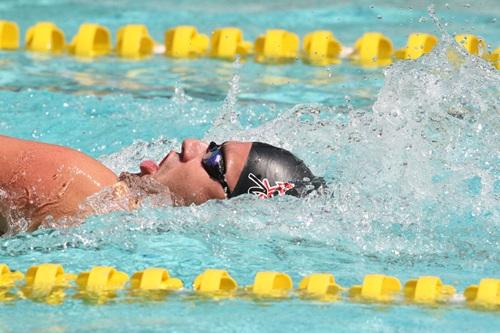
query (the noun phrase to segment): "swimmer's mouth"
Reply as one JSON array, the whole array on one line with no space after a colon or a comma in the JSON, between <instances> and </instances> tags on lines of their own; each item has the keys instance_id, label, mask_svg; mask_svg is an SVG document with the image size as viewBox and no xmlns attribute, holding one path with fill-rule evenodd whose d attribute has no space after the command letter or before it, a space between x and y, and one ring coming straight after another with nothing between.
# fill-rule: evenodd
<instances>
[{"instance_id":1,"label":"swimmer's mouth","mask_svg":"<svg viewBox=\"0 0 500 333\"><path fill-rule=\"evenodd\" d=\"M169 152L160 163L159 166L160 167L161 167L165 164L168 164L171 160L175 159L178 161L182 160L181 159L181 154L176 152L172 150L172 151Z\"/></svg>"},{"instance_id":2,"label":"swimmer's mouth","mask_svg":"<svg viewBox=\"0 0 500 333\"><path fill-rule=\"evenodd\" d=\"M182 150L181 153L172 150L165 156L159 164L152 160L144 160L144 161L140 163L141 176L144 175L150 175L156 173L164 164L168 164L172 160L174 160L181 161L183 152Z\"/></svg>"},{"instance_id":3,"label":"swimmer's mouth","mask_svg":"<svg viewBox=\"0 0 500 333\"><path fill-rule=\"evenodd\" d=\"M152 160L146 160L140 163L140 167L141 175L149 175L154 173L158 171L159 170L159 166Z\"/></svg>"},{"instance_id":4,"label":"swimmer's mouth","mask_svg":"<svg viewBox=\"0 0 500 333\"><path fill-rule=\"evenodd\" d=\"M163 164L171 162L169 161L173 159L174 159L178 162L182 161L183 160L184 150L184 144L182 144L180 153L175 151L176 150L172 150L163 158L164 159L160 162L159 167L162 167Z\"/></svg>"}]
</instances>

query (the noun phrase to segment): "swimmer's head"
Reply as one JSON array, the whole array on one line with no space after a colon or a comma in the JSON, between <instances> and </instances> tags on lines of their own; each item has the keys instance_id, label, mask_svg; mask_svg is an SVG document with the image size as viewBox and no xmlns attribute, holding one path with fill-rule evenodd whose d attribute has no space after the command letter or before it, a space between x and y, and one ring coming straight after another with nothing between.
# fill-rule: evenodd
<instances>
[{"instance_id":1,"label":"swimmer's head","mask_svg":"<svg viewBox=\"0 0 500 333\"><path fill-rule=\"evenodd\" d=\"M200 204L211 199L218 199L231 198L244 194L252 194L264 198L282 195L304 196L315 189L325 185L322 179L314 176L304 163L288 151L265 143L228 141L219 146L214 143L209 144L196 140L187 139L183 142L181 152L170 151L159 165L151 161L141 162L141 172L138 176L149 178L168 188L175 203L179 205Z\"/></svg>"}]
</instances>

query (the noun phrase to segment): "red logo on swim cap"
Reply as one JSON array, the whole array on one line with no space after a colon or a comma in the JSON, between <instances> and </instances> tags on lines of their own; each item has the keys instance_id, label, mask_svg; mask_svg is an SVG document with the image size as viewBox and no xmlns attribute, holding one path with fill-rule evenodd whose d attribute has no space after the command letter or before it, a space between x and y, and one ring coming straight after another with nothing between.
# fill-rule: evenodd
<instances>
[{"instance_id":1,"label":"red logo on swim cap","mask_svg":"<svg viewBox=\"0 0 500 333\"><path fill-rule=\"evenodd\" d=\"M283 196L289 190L295 187L294 183L284 182L277 181L275 186L271 186L267 177L261 180L252 173L248 174L248 178L254 182L257 186L250 187L247 192L258 196L259 198L263 199L272 198L276 193L280 196Z\"/></svg>"}]
</instances>

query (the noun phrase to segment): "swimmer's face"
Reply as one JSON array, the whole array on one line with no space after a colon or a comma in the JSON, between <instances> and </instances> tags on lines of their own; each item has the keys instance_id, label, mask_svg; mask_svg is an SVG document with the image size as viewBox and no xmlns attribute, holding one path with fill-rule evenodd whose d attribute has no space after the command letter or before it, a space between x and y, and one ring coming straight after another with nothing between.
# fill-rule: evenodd
<instances>
[{"instance_id":1,"label":"swimmer's face","mask_svg":"<svg viewBox=\"0 0 500 333\"><path fill-rule=\"evenodd\" d=\"M192 139L188 139L182 142L182 148L180 152L172 151L162 160L158 167L151 167L145 166L141 167L142 173L151 175L154 179L168 188L172 194L175 204L181 205L200 204L211 199L224 199L225 195L224 190L220 182L215 179L211 178L202 165L202 158L207 153L208 143ZM225 175L230 191L234 189L247 160L252 144L248 142L227 141L223 146L223 151L226 171Z\"/></svg>"}]
</instances>

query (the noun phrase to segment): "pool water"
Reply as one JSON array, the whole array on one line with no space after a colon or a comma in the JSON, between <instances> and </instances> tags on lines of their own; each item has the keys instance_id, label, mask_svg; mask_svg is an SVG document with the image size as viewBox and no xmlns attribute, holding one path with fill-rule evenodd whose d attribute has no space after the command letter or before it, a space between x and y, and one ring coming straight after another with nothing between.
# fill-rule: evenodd
<instances>
[{"instance_id":1,"label":"pool water","mask_svg":"<svg viewBox=\"0 0 500 333\"><path fill-rule=\"evenodd\" d=\"M183 280L188 290L155 302L136 302L125 294L103 305L92 305L71 297L71 290L63 303L56 306L21 299L0 304L0 332L59 332L120 330L124 332L263 331L491 332L500 330L499 312L470 310L458 300L447 306L425 307L408 304L388 305L355 303L344 300L330 303L290 299L260 302L237 298L214 300L191 297L189 284L206 268L226 268L240 285L250 285L257 270L285 271L297 282L311 272L333 272L338 283L346 287L360 283L365 274L380 273L396 276L402 281L424 275L436 275L459 291L485 277L500 277L500 120L499 115L500 75L484 60L466 54L451 41L450 34L470 32L484 37L494 49L498 44L500 7L493 1L438 3L429 14L426 2L368 1L279 1L273 2L213 1L208 8L199 1L63 1L49 0L37 2L5 0L0 3L0 18L18 22L23 32L37 21L52 20L60 26L69 40L84 21L98 22L114 30L127 23L145 23L154 39L162 42L165 29L179 24L195 24L203 34L227 24L241 27L249 41L268 28L281 27L302 35L316 29L330 29L343 44L350 45L365 31L376 30L387 34L397 47L402 47L409 32L425 31L440 36L441 43L432 53L415 61L398 62L388 68L367 70L344 61L340 66L314 67L299 62L274 66L257 64L250 59L234 63L210 59L174 60L158 56L134 62L108 57L86 62L69 56L44 56L23 51L0 52L0 134L71 146L96 158L116 171L137 171L139 162L147 158L159 160L171 149L177 149L184 138L193 137L208 140L259 140L282 146L296 153L329 183L329 194L300 200L289 196L262 201L246 196L189 207L157 207L149 203L136 211L92 216L79 227L43 230L0 238L0 262L23 271L34 264L53 262L62 264L67 272L79 273L98 265L110 265L130 274L148 267L163 267Z\"/></svg>"}]
</instances>

